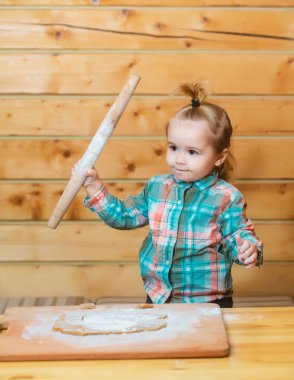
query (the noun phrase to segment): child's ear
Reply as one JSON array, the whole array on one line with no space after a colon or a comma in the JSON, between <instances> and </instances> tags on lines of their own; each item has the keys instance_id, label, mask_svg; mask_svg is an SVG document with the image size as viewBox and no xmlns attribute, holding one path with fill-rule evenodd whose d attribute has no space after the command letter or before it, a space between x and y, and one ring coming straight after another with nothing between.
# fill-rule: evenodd
<instances>
[{"instance_id":1,"label":"child's ear","mask_svg":"<svg viewBox=\"0 0 294 380\"><path fill-rule=\"evenodd\" d=\"M228 155L228 149L224 149L218 156L216 163L215 161L215 166L219 166L223 164L226 159Z\"/></svg>"}]
</instances>

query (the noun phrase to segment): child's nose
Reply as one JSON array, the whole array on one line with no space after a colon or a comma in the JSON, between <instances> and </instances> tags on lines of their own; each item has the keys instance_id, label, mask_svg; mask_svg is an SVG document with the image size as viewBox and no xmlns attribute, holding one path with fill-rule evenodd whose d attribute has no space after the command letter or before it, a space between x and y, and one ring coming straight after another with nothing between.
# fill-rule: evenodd
<instances>
[{"instance_id":1,"label":"child's nose","mask_svg":"<svg viewBox=\"0 0 294 380\"><path fill-rule=\"evenodd\" d=\"M177 156L176 157L176 162L179 163L185 163L185 156L184 152L178 152Z\"/></svg>"}]
</instances>

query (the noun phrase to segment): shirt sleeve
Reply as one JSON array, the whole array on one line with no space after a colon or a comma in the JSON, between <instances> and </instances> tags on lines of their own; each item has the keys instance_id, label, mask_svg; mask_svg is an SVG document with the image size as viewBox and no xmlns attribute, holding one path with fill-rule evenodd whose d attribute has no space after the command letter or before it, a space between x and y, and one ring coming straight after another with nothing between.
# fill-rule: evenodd
<instances>
[{"instance_id":1,"label":"shirt sleeve","mask_svg":"<svg viewBox=\"0 0 294 380\"><path fill-rule=\"evenodd\" d=\"M229 203L220 215L222 235L222 245L227 252L231 260L234 261L240 265L244 265L238 258L237 239L238 234L242 239L251 241L257 248L258 252L257 264L259 268L263 261L263 243L256 237L254 227L250 219L246 218L246 209L247 205L245 200L241 193L238 191L231 194Z\"/></svg>"},{"instance_id":2,"label":"shirt sleeve","mask_svg":"<svg viewBox=\"0 0 294 380\"><path fill-rule=\"evenodd\" d=\"M92 211L98 214L101 219L108 225L113 228L120 229L134 229L148 225L148 205L147 192L148 186L146 185L142 191L136 196L129 196L125 199L121 200L109 193L109 192L104 185L92 198L86 197L83 204Z\"/></svg>"}]
</instances>

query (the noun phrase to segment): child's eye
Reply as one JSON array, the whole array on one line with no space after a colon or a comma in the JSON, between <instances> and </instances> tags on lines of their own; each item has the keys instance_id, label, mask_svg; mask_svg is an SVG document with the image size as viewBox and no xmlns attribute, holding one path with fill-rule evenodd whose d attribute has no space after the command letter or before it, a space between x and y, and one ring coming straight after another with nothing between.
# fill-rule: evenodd
<instances>
[{"instance_id":1,"label":"child's eye","mask_svg":"<svg viewBox=\"0 0 294 380\"><path fill-rule=\"evenodd\" d=\"M197 155L198 153L198 152L194 150L190 150L187 152L191 155Z\"/></svg>"},{"instance_id":2,"label":"child's eye","mask_svg":"<svg viewBox=\"0 0 294 380\"><path fill-rule=\"evenodd\" d=\"M176 151L177 148L175 147L177 146L171 145L169 147L170 150L175 151Z\"/></svg>"}]
</instances>

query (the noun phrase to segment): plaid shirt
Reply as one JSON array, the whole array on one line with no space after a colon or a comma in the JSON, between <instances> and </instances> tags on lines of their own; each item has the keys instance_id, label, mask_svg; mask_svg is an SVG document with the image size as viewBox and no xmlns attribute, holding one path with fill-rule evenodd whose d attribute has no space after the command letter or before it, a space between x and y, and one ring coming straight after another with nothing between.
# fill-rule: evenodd
<instances>
[{"instance_id":1,"label":"plaid shirt","mask_svg":"<svg viewBox=\"0 0 294 380\"><path fill-rule=\"evenodd\" d=\"M262 243L255 237L254 228L251 221L247 219L245 214L246 204L243 196L236 188L227 182L217 178L217 173L213 171L211 175L190 184L177 179L172 175L162 175L151 178L140 193L136 197L130 196L124 200L120 200L113 196L104 187L90 199L86 197L84 204L99 215L102 220L111 227L118 229L135 229L149 224L149 232L140 249L140 269L146 291L154 303L163 303L171 296L171 302L209 302L219 298L230 297L232 293L232 285L231 268L234 261L241 265L237 258L238 254L236 236L240 235L243 239L248 239L257 246L259 252L258 263L262 264Z\"/></svg>"}]
</instances>

